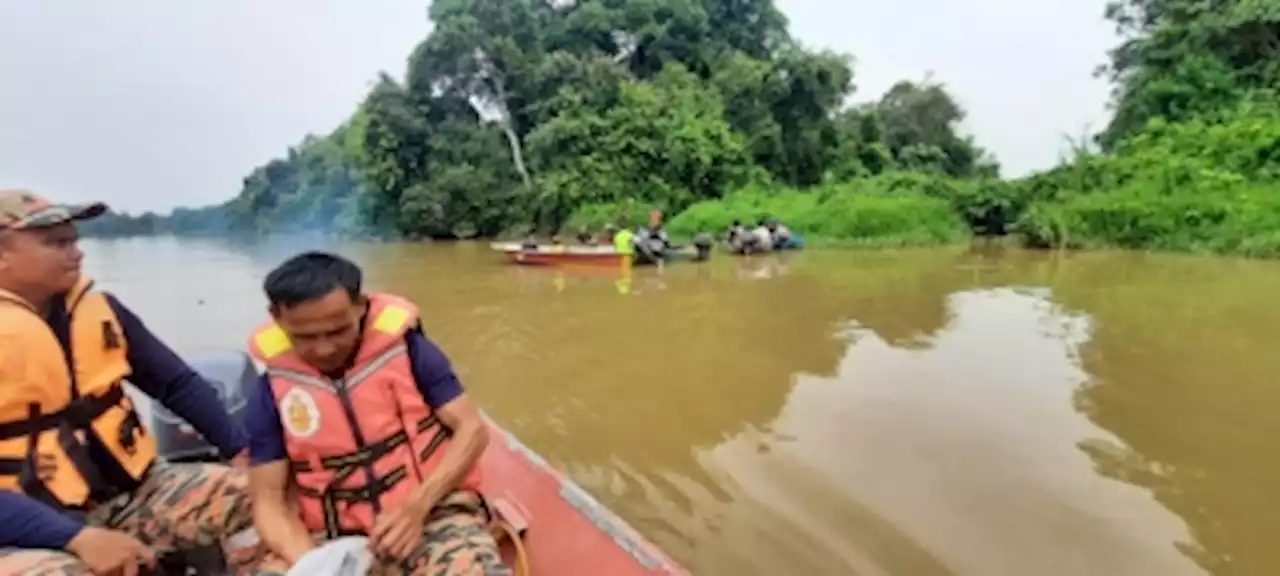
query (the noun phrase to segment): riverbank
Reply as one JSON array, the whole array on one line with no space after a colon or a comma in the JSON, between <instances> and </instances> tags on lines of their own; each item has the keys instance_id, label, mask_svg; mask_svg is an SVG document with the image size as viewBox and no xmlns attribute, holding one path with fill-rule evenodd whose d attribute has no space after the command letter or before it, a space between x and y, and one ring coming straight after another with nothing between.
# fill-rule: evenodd
<instances>
[{"instance_id":1,"label":"riverbank","mask_svg":"<svg viewBox=\"0 0 1280 576\"><path fill-rule=\"evenodd\" d=\"M1257 258L1280 258L1280 104L1250 100L1235 108L1180 123L1152 122L1144 131L1116 145L1109 154L1080 150L1073 159L1054 169L1017 180L986 178L961 179L925 172L890 172L870 177L798 189L755 184L729 193L721 199L698 201L669 219L669 229L676 235L725 230L734 219L750 222L773 215L807 238L808 245L876 247L917 246L957 243L976 236L1011 236L1034 248L1085 249L1110 248L1233 255ZM599 225L624 210L638 223L648 211L646 205L609 204L581 207L568 222L573 225Z\"/></svg>"},{"instance_id":2,"label":"riverbank","mask_svg":"<svg viewBox=\"0 0 1280 576\"><path fill-rule=\"evenodd\" d=\"M807 245L829 247L895 247L940 245L966 242L973 234L971 227L952 207L947 200L928 191L935 179L922 174L905 173L824 185L807 189L780 188L757 184L732 192L721 199L694 203L667 220L668 232L677 237L687 238L702 232L721 233L736 219L749 225L767 216L777 217L790 228L805 237ZM621 219L629 226L643 225L653 205L633 202L586 205L573 213L562 228L562 235L581 229L596 230Z\"/></svg>"},{"instance_id":3,"label":"riverbank","mask_svg":"<svg viewBox=\"0 0 1280 576\"><path fill-rule=\"evenodd\" d=\"M805 238L807 246L835 248L883 248L961 244L977 238L1000 238L1003 244L1056 249L1120 249L1233 255L1258 258L1280 258L1280 197L1270 185L1248 182L1220 183L1190 179L1174 190L1150 178L1134 179L1113 191L1076 192L1058 182L1071 174L1052 173L1016 182L971 180L965 181L918 174L899 174L797 190L752 186L729 194L721 199L696 203L668 219L668 229L675 237L688 238L700 232L722 232L736 219L749 224L768 216L776 217ZM652 207L637 203L591 204L574 213L562 231L564 235L583 227L595 231L626 213L628 225L640 225Z\"/></svg>"}]
</instances>

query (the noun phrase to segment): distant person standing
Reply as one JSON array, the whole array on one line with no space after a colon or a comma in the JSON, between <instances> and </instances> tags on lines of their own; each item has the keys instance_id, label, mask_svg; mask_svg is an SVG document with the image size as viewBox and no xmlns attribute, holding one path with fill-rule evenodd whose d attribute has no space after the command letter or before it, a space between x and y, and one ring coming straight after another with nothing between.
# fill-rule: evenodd
<instances>
[{"instance_id":1,"label":"distant person standing","mask_svg":"<svg viewBox=\"0 0 1280 576\"><path fill-rule=\"evenodd\" d=\"M651 262L656 262L663 259L666 251L670 245L668 236L663 227L663 214L661 210L654 209L650 213L648 225L640 228L636 237L636 244L644 260Z\"/></svg>"},{"instance_id":2,"label":"distant person standing","mask_svg":"<svg viewBox=\"0 0 1280 576\"><path fill-rule=\"evenodd\" d=\"M620 227L616 233L612 236L612 241L614 248L617 253L630 256L634 255L636 246L636 238L634 233L624 225Z\"/></svg>"}]
</instances>

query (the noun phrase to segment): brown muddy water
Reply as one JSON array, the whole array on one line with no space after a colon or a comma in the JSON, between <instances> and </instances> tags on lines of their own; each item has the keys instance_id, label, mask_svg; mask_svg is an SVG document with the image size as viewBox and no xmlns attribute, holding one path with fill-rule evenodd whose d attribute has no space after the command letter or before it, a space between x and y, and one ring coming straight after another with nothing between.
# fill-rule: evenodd
<instances>
[{"instance_id":1,"label":"brown muddy water","mask_svg":"<svg viewBox=\"0 0 1280 576\"><path fill-rule=\"evenodd\" d=\"M422 305L427 330L450 354L470 391L490 414L698 574L1087 575L1280 575L1280 503L1274 495L1280 483L1280 338L1280 263L1122 253L1056 254L1001 250L820 251L639 270L631 277L509 267L480 244L338 244L329 247L363 263L370 287L402 293ZM266 312L259 285L266 271L303 243L254 246L160 238L85 242L88 270L180 351L238 347Z\"/></svg>"}]
</instances>

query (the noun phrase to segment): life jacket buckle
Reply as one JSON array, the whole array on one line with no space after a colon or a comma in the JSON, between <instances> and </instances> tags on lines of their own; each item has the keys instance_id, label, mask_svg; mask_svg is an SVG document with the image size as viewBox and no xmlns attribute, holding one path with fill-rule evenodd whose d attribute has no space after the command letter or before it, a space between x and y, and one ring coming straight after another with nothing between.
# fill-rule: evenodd
<instances>
[{"instance_id":1,"label":"life jacket buckle","mask_svg":"<svg viewBox=\"0 0 1280 576\"><path fill-rule=\"evenodd\" d=\"M137 451L137 441L144 429L136 412L131 410L124 420L119 429L119 436L118 441L127 454L131 456L136 455Z\"/></svg>"},{"instance_id":2,"label":"life jacket buckle","mask_svg":"<svg viewBox=\"0 0 1280 576\"><path fill-rule=\"evenodd\" d=\"M98 414L95 404L99 399L92 397L81 397L70 401L63 411L64 422L73 428L78 429L82 429L89 426Z\"/></svg>"}]
</instances>

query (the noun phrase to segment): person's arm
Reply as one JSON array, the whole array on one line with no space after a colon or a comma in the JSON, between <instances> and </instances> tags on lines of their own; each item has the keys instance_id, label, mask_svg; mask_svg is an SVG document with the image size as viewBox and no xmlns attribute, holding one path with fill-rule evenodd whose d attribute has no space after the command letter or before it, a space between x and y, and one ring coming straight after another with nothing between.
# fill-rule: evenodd
<instances>
[{"instance_id":1,"label":"person's arm","mask_svg":"<svg viewBox=\"0 0 1280 576\"><path fill-rule=\"evenodd\" d=\"M445 426L452 430L452 437L438 465L426 475L414 495L419 501L436 503L456 487L477 463L489 443L488 429L477 408L466 395L446 355L420 332L411 332L407 339L415 379L425 399Z\"/></svg>"},{"instance_id":2,"label":"person's arm","mask_svg":"<svg viewBox=\"0 0 1280 576\"><path fill-rule=\"evenodd\" d=\"M84 528L84 524L64 514L52 507L18 492L0 490L0 548L9 547L28 549L47 549L58 550L65 549L74 537Z\"/></svg>"},{"instance_id":3,"label":"person's arm","mask_svg":"<svg viewBox=\"0 0 1280 576\"><path fill-rule=\"evenodd\" d=\"M219 449L222 456L229 458L239 453L246 444L243 430L234 424L213 387L149 330L139 318L109 293L106 298L120 323L123 334L128 346L128 358L132 371L129 382L185 420L209 442Z\"/></svg>"},{"instance_id":4,"label":"person's arm","mask_svg":"<svg viewBox=\"0 0 1280 576\"><path fill-rule=\"evenodd\" d=\"M290 485L292 472L286 454L283 432L277 408L267 378L263 376L250 392L245 417L245 427L249 437L248 446L251 465L248 473L250 493L255 527L263 540L272 550L292 564L316 546L291 503Z\"/></svg>"}]
</instances>

